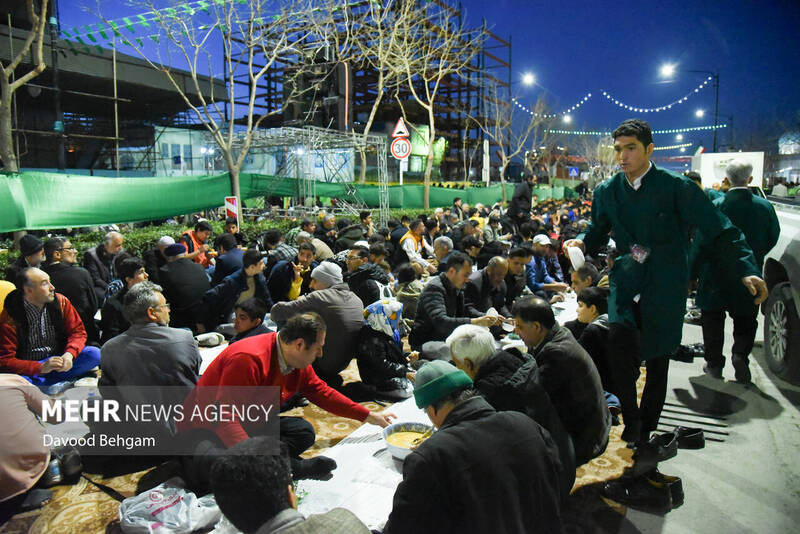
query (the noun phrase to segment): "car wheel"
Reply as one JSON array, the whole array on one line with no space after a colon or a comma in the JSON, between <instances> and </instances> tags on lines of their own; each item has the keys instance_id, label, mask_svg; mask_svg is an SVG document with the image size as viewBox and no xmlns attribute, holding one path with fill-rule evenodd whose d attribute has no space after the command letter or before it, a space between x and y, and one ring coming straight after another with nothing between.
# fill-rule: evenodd
<instances>
[{"instance_id":1,"label":"car wheel","mask_svg":"<svg viewBox=\"0 0 800 534\"><path fill-rule=\"evenodd\" d=\"M764 335L764 351L767 362L771 370L781 378L790 381L797 381L800 377L800 323L789 283L783 283L775 286L771 291L765 310Z\"/></svg>"}]
</instances>

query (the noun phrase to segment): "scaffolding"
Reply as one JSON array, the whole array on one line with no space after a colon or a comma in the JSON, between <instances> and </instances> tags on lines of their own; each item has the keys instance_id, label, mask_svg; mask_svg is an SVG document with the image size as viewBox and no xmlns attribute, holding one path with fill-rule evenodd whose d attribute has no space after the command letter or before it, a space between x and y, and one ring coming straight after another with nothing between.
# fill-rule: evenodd
<instances>
[{"instance_id":1,"label":"scaffolding","mask_svg":"<svg viewBox=\"0 0 800 534\"><path fill-rule=\"evenodd\" d=\"M323 182L339 184L345 188L345 194L337 200L337 205L344 214L357 215L360 210L367 209L366 204L354 184L352 168L337 156L337 151L357 151L363 149L364 137L318 127L307 126L303 128L288 127L253 130L248 156L250 160L273 158L274 166L273 175L279 179L275 187L280 187L283 180L296 179L295 212L311 212L315 211L316 184L321 176ZM378 217L381 224L385 225L389 217L389 203L386 137L381 135L369 135L366 140L368 155L373 158L378 175L379 213ZM245 141L244 134L239 134L233 147L240 150Z\"/></svg>"},{"instance_id":2,"label":"scaffolding","mask_svg":"<svg viewBox=\"0 0 800 534\"><path fill-rule=\"evenodd\" d=\"M264 122L269 125L297 126L312 125L349 132L363 131L364 118L371 110L377 90L378 75L368 67L334 62L328 43L322 38L314 39L297 27L297 38L292 42L303 53L276 61L260 81L256 93L256 109L265 114L273 114ZM484 20L481 26L467 31L471 37L483 36L481 48L472 60L470 68L461 76L451 76L443 80L434 109L437 135L447 140L448 146L442 162L441 177L448 179L466 179L472 176L479 178L484 154L480 147L487 138L480 124L490 124L497 106L511 106L511 39L506 40L489 31ZM300 68L308 69L308 88L303 87L305 97L300 102L286 103L287 91L283 84L284 78ZM399 105L394 99L386 98L376 114L374 131L384 133L379 124L393 125L400 116ZM408 121L422 125L427 124L427 114L415 103L409 89L404 89L396 95L406 109ZM448 0L430 0L461 25L463 13L460 5ZM343 19L356 20L367 12L369 3L356 1L344 6L348 13ZM242 77L235 80L237 103L246 104L249 97L249 79ZM497 145L490 139L489 158L494 154ZM486 89L490 85L499 89L493 93ZM496 95L507 96L498 103ZM255 63L253 69L260 69L262 65Z\"/></svg>"}]
</instances>

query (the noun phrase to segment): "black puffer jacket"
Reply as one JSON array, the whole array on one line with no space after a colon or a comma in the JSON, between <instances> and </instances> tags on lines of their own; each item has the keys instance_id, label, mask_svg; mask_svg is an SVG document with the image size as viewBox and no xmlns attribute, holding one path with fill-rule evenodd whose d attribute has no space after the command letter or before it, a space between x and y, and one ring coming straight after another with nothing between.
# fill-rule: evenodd
<instances>
[{"instance_id":1,"label":"black puffer jacket","mask_svg":"<svg viewBox=\"0 0 800 534\"><path fill-rule=\"evenodd\" d=\"M444 341L453 331L457 326L471 323L471 318L466 316L464 302L464 293L453 286L444 274L440 274L426 284L419 298L414 324L409 339L409 343L414 350L419 350L423 343L430 341Z\"/></svg>"},{"instance_id":2,"label":"black puffer jacket","mask_svg":"<svg viewBox=\"0 0 800 534\"><path fill-rule=\"evenodd\" d=\"M509 534L542 533L556 534L562 532L559 482L562 469L552 440L546 430L523 414L512 412L496 412L482 397L474 397L456 406L447 416L438 432L424 442L404 460L403 479L395 492L392 511L384 529L383 534L412 533L476 533Z\"/></svg>"},{"instance_id":3,"label":"black puffer jacket","mask_svg":"<svg viewBox=\"0 0 800 534\"><path fill-rule=\"evenodd\" d=\"M344 280L348 285L351 291L355 293L361 300L365 307L380 299L380 292L376 282L385 285L389 284L390 280L386 272L380 266L370 263L365 263L353 272L347 272L344 276Z\"/></svg>"},{"instance_id":4,"label":"black puffer jacket","mask_svg":"<svg viewBox=\"0 0 800 534\"><path fill-rule=\"evenodd\" d=\"M404 353L401 346L397 345L391 337L382 332L378 332L368 325L364 325L359 333L357 345L357 361L360 378L364 384L379 386L392 378L404 378L408 370Z\"/></svg>"},{"instance_id":5,"label":"black puffer jacket","mask_svg":"<svg viewBox=\"0 0 800 534\"><path fill-rule=\"evenodd\" d=\"M512 349L508 351L498 351L480 367L474 379L475 389L498 411L514 411L525 413L548 431L559 449L559 456L564 468L562 488L568 494L572 487L575 477L575 465L570 453L569 436L559 417L557 412L541 382L539 370L534 358Z\"/></svg>"},{"instance_id":6,"label":"black puffer jacket","mask_svg":"<svg viewBox=\"0 0 800 534\"><path fill-rule=\"evenodd\" d=\"M562 422L572 438L575 450L576 465L580 466L603 453L608 443L611 420L599 374L589 355L578 343L567 329L555 324L533 354L539 367L542 385L548 393Z\"/></svg>"}]
</instances>

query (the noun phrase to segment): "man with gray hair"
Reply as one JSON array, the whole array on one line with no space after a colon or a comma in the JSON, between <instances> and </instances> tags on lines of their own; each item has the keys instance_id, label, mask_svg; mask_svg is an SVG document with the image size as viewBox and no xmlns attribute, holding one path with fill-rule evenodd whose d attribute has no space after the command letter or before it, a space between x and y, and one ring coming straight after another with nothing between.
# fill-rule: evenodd
<instances>
[{"instance_id":1,"label":"man with gray hair","mask_svg":"<svg viewBox=\"0 0 800 534\"><path fill-rule=\"evenodd\" d=\"M83 267L88 270L94 283L94 290L96 294L98 303L102 303L109 283L115 278L113 263L114 259L123 249L123 236L119 232L111 231L106 234L102 243L86 251L83 260Z\"/></svg>"},{"instance_id":2,"label":"man with gray hair","mask_svg":"<svg viewBox=\"0 0 800 534\"><path fill-rule=\"evenodd\" d=\"M740 283L728 264L717 249L716 243L705 243L702 234L694 240L690 254L693 278L697 277L699 282L696 303L701 312L706 364L703 371L715 378L721 378L726 359L722 353L724 337L724 324L726 311L732 318L734 325L732 355L731 361L737 382L750 384L749 355L753 346L757 325L758 306L754 304L752 296ZM748 186L752 178L752 165L744 160L734 160L727 167L724 182L730 185L725 195L714 200L713 204L730 219L732 223L742 231L748 244L752 248L758 269L763 272L764 257L777 242L780 234L780 225L772 205L766 200L751 193Z\"/></svg>"},{"instance_id":3,"label":"man with gray hair","mask_svg":"<svg viewBox=\"0 0 800 534\"><path fill-rule=\"evenodd\" d=\"M319 262L335 257L331 249L325 242L306 231L301 231L296 234L295 240L297 245L307 242L311 243L314 247L316 252L315 255L315 260Z\"/></svg>"},{"instance_id":4,"label":"man with gray hair","mask_svg":"<svg viewBox=\"0 0 800 534\"><path fill-rule=\"evenodd\" d=\"M452 239L446 236L439 236L434 240L433 245L434 255L438 262L438 274L446 272L446 264L450 254L454 250L454 245Z\"/></svg>"},{"instance_id":5,"label":"man with gray hair","mask_svg":"<svg viewBox=\"0 0 800 534\"><path fill-rule=\"evenodd\" d=\"M106 342L101 349L100 366L102 373L99 384L103 398L113 398L123 403L170 404L181 404L197 382L202 361L196 342L189 330L169 327L170 309L160 286L144 280L131 287L124 298L123 313L131 325L128 330ZM163 422L169 435L175 435L174 422ZM132 386L149 386L144 390L137 390Z\"/></svg>"}]
</instances>

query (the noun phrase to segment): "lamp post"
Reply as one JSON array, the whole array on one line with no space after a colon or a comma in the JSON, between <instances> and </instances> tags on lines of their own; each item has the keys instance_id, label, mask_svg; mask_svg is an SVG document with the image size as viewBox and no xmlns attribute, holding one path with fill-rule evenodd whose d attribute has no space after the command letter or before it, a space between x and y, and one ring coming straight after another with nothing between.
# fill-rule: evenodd
<instances>
[{"instance_id":1,"label":"lamp post","mask_svg":"<svg viewBox=\"0 0 800 534\"><path fill-rule=\"evenodd\" d=\"M701 70L683 70L683 72L698 73L710 75L713 79L715 91L714 119L713 142L712 152L716 152L717 148L717 130L719 114L718 112L719 96L719 73L715 71ZM675 64L663 64L660 70L661 76L664 78L670 78L675 74L677 69Z\"/></svg>"}]
</instances>

